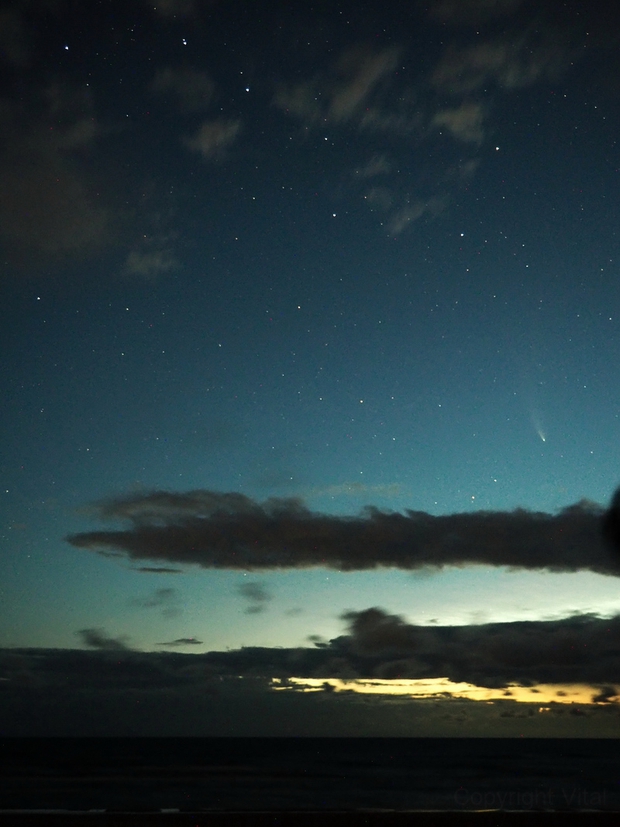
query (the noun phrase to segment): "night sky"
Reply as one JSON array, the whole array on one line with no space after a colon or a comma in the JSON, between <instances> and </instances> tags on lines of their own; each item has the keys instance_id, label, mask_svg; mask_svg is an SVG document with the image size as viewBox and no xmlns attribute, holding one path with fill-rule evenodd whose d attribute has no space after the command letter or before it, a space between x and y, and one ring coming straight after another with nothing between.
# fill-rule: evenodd
<instances>
[{"instance_id":1,"label":"night sky","mask_svg":"<svg viewBox=\"0 0 620 827\"><path fill-rule=\"evenodd\" d=\"M531 0L447 0L353 3L22 0L0 3L0 304L1 358L0 553L0 732L20 734L385 734L620 735L620 555L603 542L600 520L620 480L620 235L620 26L603 4ZM127 713L127 692L141 697L141 719ZM81 713L77 696L98 703L99 715ZM186 716L170 713L164 698L183 699Z\"/></svg>"}]
</instances>

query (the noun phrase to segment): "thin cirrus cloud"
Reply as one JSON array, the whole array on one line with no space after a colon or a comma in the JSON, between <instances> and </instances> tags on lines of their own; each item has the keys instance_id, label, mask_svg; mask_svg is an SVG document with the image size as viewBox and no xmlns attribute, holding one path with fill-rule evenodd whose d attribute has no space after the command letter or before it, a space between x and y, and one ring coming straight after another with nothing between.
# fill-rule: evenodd
<instances>
[{"instance_id":1,"label":"thin cirrus cloud","mask_svg":"<svg viewBox=\"0 0 620 827\"><path fill-rule=\"evenodd\" d=\"M355 129L359 134L378 136L383 143L382 151L373 153L367 162L354 167L353 176L361 185L360 196L369 208L384 214L382 224L390 236L396 236L426 215L434 216L444 211L449 201L446 182L436 182L435 191L419 192L396 185L391 174L393 162L388 159L388 151L398 153L404 138L409 150L412 142L421 142L443 131L457 141L476 147L482 142L485 111L480 102L464 101L453 106L438 108L436 101L426 100L432 89L425 78L410 79L401 62L405 52L402 48L374 49L364 43L342 51L329 67L318 72L312 78L291 84L280 84L273 100L274 105L309 128ZM378 175L384 176L380 187L367 180Z\"/></svg>"},{"instance_id":2,"label":"thin cirrus cloud","mask_svg":"<svg viewBox=\"0 0 620 827\"><path fill-rule=\"evenodd\" d=\"M447 47L431 76L431 85L438 90L458 95L475 93L489 83L505 90L513 90L531 85L541 80L557 80L570 62L571 50L559 37L548 42L533 39L526 33L503 38L489 39L473 46L463 47L452 45Z\"/></svg>"},{"instance_id":3,"label":"thin cirrus cloud","mask_svg":"<svg viewBox=\"0 0 620 827\"><path fill-rule=\"evenodd\" d=\"M166 248L160 249L141 249L137 248L129 251L123 269L123 274L131 276L137 276L147 280L154 279L167 273L179 267L179 263L170 249Z\"/></svg>"},{"instance_id":4,"label":"thin cirrus cloud","mask_svg":"<svg viewBox=\"0 0 620 827\"><path fill-rule=\"evenodd\" d=\"M180 68L164 67L156 73L151 88L154 93L171 94L177 99L180 110L185 113L196 112L208 108L214 93L215 84L206 72L184 67Z\"/></svg>"},{"instance_id":5,"label":"thin cirrus cloud","mask_svg":"<svg viewBox=\"0 0 620 827\"><path fill-rule=\"evenodd\" d=\"M431 121L431 126L440 129L445 129L454 137L466 142L478 143L482 141L484 135L483 126L485 115L484 108L478 103L466 102L455 108L441 110L434 115Z\"/></svg>"},{"instance_id":6,"label":"thin cirrus cloud","mask_svg":"<svg viewBox=\"0 0 620 827\"><path fill-rule=\"evenodd\" d=\"M436 140L441 132L455 143L444 152L465 151L475 157L491 129L495 99L533 84L557 82L583 52L584 35L566 20L552 16L544 8L533 13L521 8L523 0L442 0L429 6L425 13L428 24L441 26L440 47L424 69L407 48L406 36L397 47L382 49L363 43L343 49L335 59L299 80L279 83L272 103L307 129L354 129L360 141L366 132L375 143L381 139L380 155L392 154L396 161L406 145L408 165L412 146ZM396 236L425 216L444 212L459 181L443 182L439 171L433 188L421 174L404 187L392 176L382 184L382 198L377 198L376 188L369 186L361 194L367 206L384 213L383 225L390 236ZM464 45L463 34L475 24L478 33L474 45ZM503 32L498 35L496 21L502 19Z\"/></svg>"},{"instance_id":7,"label":"thin cirrus cloud","mask_svg":"<svg viewBox=\"0 0 620 827\"><path fill-rule=\"evenodd\" d=\"M340 124L356 121L363 115L366 102L381 80L396 68L400 51L392 48L380 51L361 45L344 51L328 71L318 75L313 79L294 84L280 84L273 101L275 106L309 125Z\"/></svg>"},{"instance_id":8,"label":"thin cirrus cloud","mask_svg":"<svg viewBox=\"0 0 620 827\"><path fill-rule=\"evenodd\" d=\"M227 149L236 139L241 129L241 120L221 118L204 122L194 136L183 139L183 143L187 149L199 153L204 159L212 161L222 158Z\"/></svg>"},{"instance_id":9,"label":"thin cirrus cloud","mask_svg":"<svg viewBox=\"0 0 620 827\"><path fill-rule=\"evenodd\" d=\"M95 504L92 512L102 520L125 521L125 529L101 530L70 535L67 539L73 546L109 555L124 555L132 561L145 560L231 570L275 570L320 567L346 571L368 570L382 567L406 570L476 564L558 572L586 570L608 575L620 576L620 556L605 541L602 528L603 508L585 501L551 514L520 509L507 512L476 512L437 516L422 512L392 513L369 506L356 516L336 516L309 510L301 500L271 498L262 503L242 494L197 490L184 493L158 491L109 499Z\"/></svg>"},{"instance_id":10,"label":"thin cirrus cloud","mask_svg":"<svg viewBox=\"0 0 620 827\"><path fill-rule=\"evenodd\" d=\"M0 237L9 256L19 261L82 254L99 248L110 241L111 221L108 210L100 204L95 184L89 174L87 161L101 134L90 93L70 83L56 81L48 85L39 96L23 101L3 99L0 103ZM53 131L48 128L51 120L57 125Z\"/></svg>"}]
</instances>

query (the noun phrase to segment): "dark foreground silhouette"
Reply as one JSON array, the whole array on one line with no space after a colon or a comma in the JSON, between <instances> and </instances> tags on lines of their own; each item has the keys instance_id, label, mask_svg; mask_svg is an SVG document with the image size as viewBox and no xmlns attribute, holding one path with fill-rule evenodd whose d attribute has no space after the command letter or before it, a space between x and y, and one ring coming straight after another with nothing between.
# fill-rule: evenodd
<instances>
[{"instance_id":1,"label":"dark foreground silhouette","mask_svg":"<svg viewBox=\"0 0 620 827\"><path fill-rule=\"evenodd\" d=\"M615 492L612 498L610 505L603 518L602 530L605 541L612 547L614 551L620 553L620 486Z\"/></svg>"}]
</instances>

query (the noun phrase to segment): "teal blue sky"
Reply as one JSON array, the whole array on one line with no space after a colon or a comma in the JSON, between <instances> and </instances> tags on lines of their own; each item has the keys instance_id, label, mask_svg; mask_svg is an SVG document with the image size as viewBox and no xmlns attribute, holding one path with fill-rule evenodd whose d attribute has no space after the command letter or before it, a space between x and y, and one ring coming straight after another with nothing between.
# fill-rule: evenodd
<instances>
[{"instance_id":1,"label":"teal blue sky","mask_svg":"<svg viewBox=\"0 0 620 827\"><path fill-rule=\"evenodd\" d=\"M97 629L137 650L205 652L251 646L304 648L345 634L344 612L378 607L415 625L461 626L620 613L617 575L580 564L553 572L524 553L518 571L502 560L477 565L471 556L412 568L381 564L361 570L338 570L337 564L246 569L178 558L174 545L161 557L66 538L128 527L125 520L101 521L97 502L201 491L300 501L314 514L356 518L368 505L382 512L423 512L433 517L479 512L510 515L518 508L554 515L582 500L605 508L619 481L620 354L618 84L617 37L595 6L513 0L393 4L340 4L292 13L286 3L259 9L248 3L111 2L94 5L3 3L0 185L2 422L0 566L0 647L88 648L79 630Z\"/></svg>"}]
</instances>

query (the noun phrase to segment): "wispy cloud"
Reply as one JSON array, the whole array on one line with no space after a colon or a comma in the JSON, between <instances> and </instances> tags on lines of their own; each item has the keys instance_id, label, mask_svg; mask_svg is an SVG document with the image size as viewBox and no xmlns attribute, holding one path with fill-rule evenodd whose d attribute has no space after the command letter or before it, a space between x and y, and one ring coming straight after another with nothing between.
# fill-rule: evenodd
<instances>
[{"instance_id":1,"label":"wispy cloud","mask_svg":"<svg viewBox=\"0 0 620 827\"><path fill-rule=\"evenodd\" d=\"M153 92L164 94L168 93L174 95L182 112L190 113L207 109L210 103L215 89L215 84L206 72L184 67L180 68L165 67L159 70L154 77L151 88Z\"/></svg>"},{"instance_id":2,"label":"wispy cloud","mask_svg":"<svg viewBox=\"0 0 620 827\"><path fill-rule=\"evenodd\" d=\"M204 122L196 134L183 140L184 145L190 150L199 153L205 160L216 160L222 158L226 150L236 139L241 129L241 121L237 119L226 119L222 118Z\"/></svg>"},{"instance_id":3,"label":"wispy cloud","mask_svg":"<svg viewBox=\"0 0 620 827\"><path fill-rule=\"evenodd\" d=\"M178 593L176 589L168 587L155 590L152 594L144 597L134 598L129 602L133 607L149 609L154 608L160 609L162 616L169 618L178 616L181 612Z\"/></svg>"},{"instance_id":4,"label":"wispy cloud","mask_svg":"<svg viewBox=\"0 0 620 827\"><path fill-rule=\"evenodd\" d=\"M193 637L187 638L180 638L170 641L157 643L156 646L167 647L181 647L198 645L202 645L203 642L197 638Z\"/></svg>"},{"instance_id":5,"label":"wispy cloud","mask_svg":"<svg viewBox=\"0 0 620 827\"><path fill-rule=\"evenodd\" d=\"M483 138L483 124L485 116L484 108L480 103L464 102L459 107L440 110L434 115L431 121L431 127L447 130L453 137L466 142L479 143Z\"/></svg>"},{"instance_id":6,"label":"wispy cloud","mask_svg":"<svg viewBox=\"0 0 620 827\"><path fill-rule=\"evenodd\" d=\"M179 267L179 263L170 249L133 249L128 254L122 271L126 275L137 276L149 280L154 279Z\"/></svg>"},{"instance_id":7,"label":"wispy cloud","mask_svg":"<svg viewBox=\"0 0 620 827\"><path fill-rule=\"evenodd\" d=\"M43 93L25 102L6 99L0 100L0 234L9 256L21 260L76 255L91 252L110 240L110 214L102 205L84 162L93 148L100 131L89 92L66 82L55 81L47 86Z\"/></svg>"},{"instance_id":8,"label":"wispy cloud","mask_svg":"<svg viewBox=\"0 0 620 827\"><path fill-rule=\"evenodd\" d=\"M375 154L363 165L355 169L353 173L355 177L364 178L369 178L390 173L392 170L393 165L385 154Z\"/></svg>"},{"instance_id":9,"label":"wispy cloud","mask_svg":"<svg viewBox=\"0 0 620 827\"><path fill-rule=\"evenodd\" d=\"M238 585L238 591L249 603L245 611L248 614L256 614L264 612L266 608L266 604L274 598L259 581L245 581Z\"/></svg>"},{"instance_id":10,"label":"wispy cloud","mask_svg":"<svg viewBox=\"0 0 620 827\"><path fill-rule=\"evenodd\" d=\"M281 84L274 98L274 105L310 125L341 124L353 121L362 115L364 106L380 81L396 67L399 56L399 49L375 50L365 45L359 45L343 52L327 71L318 75L312 80L290 85Z\"/></svg>"},{"instance_id":11,"label":"wispy cloud","mask_svg":"<svg viewBox=\"0 0 620 827\"><path fill-rule=\"evenodd\" d=\"M108 636L105 631L99 628L90 628L81 630L77 633L84 644L95 649L103 650L124 651L129 651L130 649L126 642L127 638L124 636L120 638L113 638Z\"/></svg>"},{"instance_id":12,"label":"wispy cloud","mask_svg":"<svg viewBox=\"0 0 620 827\"><path fill-rule=\"evenodd\" d=\"M490 84L505 90L512 90L531 85L541 80L557 80L570 61L571 52L560 37L549 42L535 39L527 32L508 37L490 38L471 46L463 47L452 45L448 47L432 73L431 82L436 89L457 95L473 93Z\"/></svg>"}]
</instances>

